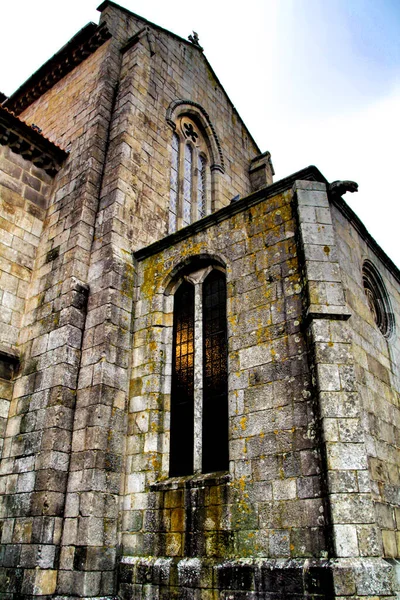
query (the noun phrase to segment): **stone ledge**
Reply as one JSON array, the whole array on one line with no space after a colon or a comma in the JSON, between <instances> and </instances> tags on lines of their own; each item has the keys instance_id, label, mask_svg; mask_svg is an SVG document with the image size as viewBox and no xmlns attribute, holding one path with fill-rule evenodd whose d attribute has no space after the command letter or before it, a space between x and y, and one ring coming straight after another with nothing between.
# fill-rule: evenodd
<instances>
[{"instance_id":1,"label":"stone ledge","mask_svg":"<svg viewBox=\"0 0 400 600\"><path fill-rule=\"evenodd\" d=\"M172 477L168 479L154 483L150 487L150 491L166 491L174 489L181 489L185 488L189 489L207 486L214 486L229 483L231 478L229 473L220 472L222 473L198 474L179 477Z\"/></svg>"},{"instance_id":2,"label":"stone ledge","mask_svg":"<svg viewBox=\"0 0 400 600\"><path fill-rule=\"evenodd\" d=\"M346 306L334 305L327 305L311 304L308 308L306 316L309 320L316 319L348 320L352 315Z\"/></svg>"},{"instance_id":3,"label":"stone ledge","mask_svg":"<svg viewBox=\"0 0 400 600\"><path fill-rule=\"evenodd\" d=\"M393 566L380 558L323 559L313 558L306 559L240 558L222 560L214 559L127 556L121 559L118 577L119 597L125 600L131 597L130 592L144 585L147 592L153 591L156 598L158 591L193 595L193 589L228 591L230 600L256 597L262 600L311 600L332 600L339 597L354 598L384 597L388 600L395 600L396 596L393 590Z\"/></svg>"}]
</instances>

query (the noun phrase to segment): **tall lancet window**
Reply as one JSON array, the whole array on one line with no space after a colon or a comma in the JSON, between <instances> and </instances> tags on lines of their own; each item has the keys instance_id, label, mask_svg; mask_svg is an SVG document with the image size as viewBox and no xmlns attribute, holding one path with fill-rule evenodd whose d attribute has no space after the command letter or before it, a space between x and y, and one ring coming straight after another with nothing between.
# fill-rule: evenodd
<instances>
[{"instance_id":1,"label":"tall lancet window","mask_svg":"<svg viewBox=\"0 0 400 600\"><path fill-rule=\"evenodd\" d=\"M185 280L180 286L175 294L174 301L174 328L171 400L171 433L170 456L170 476L176 476L190 474L193 472L194 432L194 332L195 307L194 286Z\"/></svg>"},{"instance_id":2,"label":"tall lancet window","mask_svg":"<svg viewBox=\"0 0 400 600\"><path fill-rule=\"evenodd\" d=\"M203 218L206 214L206 161L203 156L199 156L198 159L197 184L197 208L198 218Z\"/></svg>"},{"instance_id":3,"label":"tall lancet window","mask_svg":"<svg viewBox=\"0 0 400 600\"><path fill-rule=\"evenodd\" d=\"M192 191L193 183L192 152L192 148L190 144L185 144L184 166L183 189L183 224L184 226L188 225L192 222L192 218L191 214L192 210Z\"/></svg>"},{"instance_id":4,"label":"tall lancet window","mask_svg":"<svg viewBox=\"0 0 400 600\"><path fill-rule=\"evenodd\" d=\"M201 130L194 121L187 116L178 119L172 141L170 188L169 225L169 234L182 227L188 226L193 222L204 217L211 212L211 177L209 153L206 139Z\"/></svg>"},{"instance_id":5,"label":"tall lancet window","mask_svg":"<svg viewBox=\"0 0 400 600\"><path fill-rule=\"evenodd\" d=\"M170 467L170 476L179 476L228 470L229 463L228 442L228 390L226 290L225 274L216 268L208 267L187 275L175 292L174 301L173 353L171 392Z\"/></svg>"},{"instance_id":6,"label":"tall lancet window","mask_svg":"<svg viewBox=\"0 0 400 600\"><path fill-rule=\"evenodd\" d=\"M172 140L171 172L170 177L170 194L169 217L169 231L175 231L177 227L177 219L178 197L178 189L179 183L178 179L179 165L179 136L174 132Z\"/></svg>"}]
</instances>

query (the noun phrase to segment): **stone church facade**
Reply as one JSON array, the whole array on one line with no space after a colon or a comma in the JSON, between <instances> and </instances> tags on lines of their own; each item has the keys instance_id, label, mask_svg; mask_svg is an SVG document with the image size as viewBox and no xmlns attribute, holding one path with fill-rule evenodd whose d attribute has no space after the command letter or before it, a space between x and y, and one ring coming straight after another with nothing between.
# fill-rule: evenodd
<instances>
[{"instance_id":1,"label":"stone church facade","mask_svg":"<svg viewBox=\"0 0 400 600\"><path fill-rule=\"evenodd\" d=\"M100 25L88 24L0 106L0 403L1 447L0 482L0 599L91 598L210 600L346 600L395 600L400 594L397 558L400 550L400 273L341 197L352 183L329 183L316 167L308 167L276 183L270 155L259 150L204 55L195 33L188 42L107 0L100 7Z\"/></svg>"}]
</instances>

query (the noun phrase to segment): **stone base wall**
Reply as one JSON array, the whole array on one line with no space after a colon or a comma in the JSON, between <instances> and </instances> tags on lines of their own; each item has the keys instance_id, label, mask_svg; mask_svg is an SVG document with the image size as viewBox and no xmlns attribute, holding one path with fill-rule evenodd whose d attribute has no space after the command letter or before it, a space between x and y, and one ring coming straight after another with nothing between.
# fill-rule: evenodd
<instances>
[{"instance_id":1,"label":"stone base wall","mask_svg":"<svg viewBox=\"0 0 400 600\"><path fill-rule=\"evenodd\" d=\"M121 562L118 575L119 597L123 600L259 600L341 600L349 599L374 600L378 597L382 600L394 600L392 593L392 573L391 566L380 559L359 560L355 559L322 560L308 559L234 559L223 561L217 561L192 558L179 560L179 559L149 557L149 558L126 558Z\"/></svg>"}]
</instances>

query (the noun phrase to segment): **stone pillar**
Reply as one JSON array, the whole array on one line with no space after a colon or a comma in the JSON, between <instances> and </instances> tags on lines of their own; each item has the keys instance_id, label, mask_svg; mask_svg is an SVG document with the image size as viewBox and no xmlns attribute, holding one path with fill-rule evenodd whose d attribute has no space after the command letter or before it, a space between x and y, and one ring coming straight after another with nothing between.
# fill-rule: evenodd
<instances>
[{"instance_id":1,"label":"stone pillar","mask_svg":"<svg viewBox=\"0 0 400 600\"><path fill-rule=\"evenodd\" d=\"M333 545L332 556L336 558L333 569L337 596L346 595L391 596L390 567L379 558L382 553L380 536L375 520L375 513L371 493L367 460L367 454L362 423L362 404L357 390L353 356L351 331L347 322L351 315L347 309L338 260L335 233L332 223L330 207L324 182L297 181L294 188L298 216L299 238L303 256L303 275L306 286L306 301L305 312L309 348L312 358L313 377L325 463L326 492L330 515L331 536Z\"/></svg>"},{"instance_id":2,"label":"stone pillar","mask_svg":"<svg viewBox=\"0 0 400 600\"><path fill-rule=\"evenodd\" d=\"M134 175L139 148L132 122L132 95L131 76L125 61L131 55L127 50L123 57L120 82L113 109L108 152L103 178L88 275L90 291L74 420L70 471L69 475L57 592L61 595L74 594L81 597L114 597L120 533L118 529L119 497L123 484L127 399L131 353L131 323L134 288L134 270L131 250L133 232L132 223L137 217L136 194L133 189Z\"/></svg>"},{"instance_id":3,"label":"stone pillar","mask_svg":"<svg viewBox=\"0 0 400 600\"><path fill-rule=\"evenodd\" d=\"M113 87L118 76L119 54L111 49L100 66L93 87L86 121L72 141L70 158L55 179L27 298L24 320L19 340L22 358L22 373L15 383L8 421L1 469L3 492L0 507L0 516L3 520L0 591L12 597L50 596L54 594L91 595L92 589L79 572L75 573L72 585L64 586L63 571L68 563L64 552L60 552L61 540L69 538L68 520L63 518L72 509L67 492L80 470L74 450L78 442L75 423L82 417L82 412L75 413L76 393L82 358L82 344L88 297L88 274L91 261L91 252L113 101ZM67 566L79 570L84 559L78 551ZM75 78L71 84L79 95L83 79ZM95 590L98 595L105 595L109 587L105 584ZM92 456L88 454L77 457L87 466ZM104 376L99 375L99 383L107 383ZM92 298L89 305L91 310L97 298ZM59 102L61 112L67 109ZM97 534L94 529L91 534L95 539ZM96 490L95 481L90 489ZM85 63L77 68L85 69ZM92 292L97 291L95 283Z\"/></svg>"}]
</instances>

